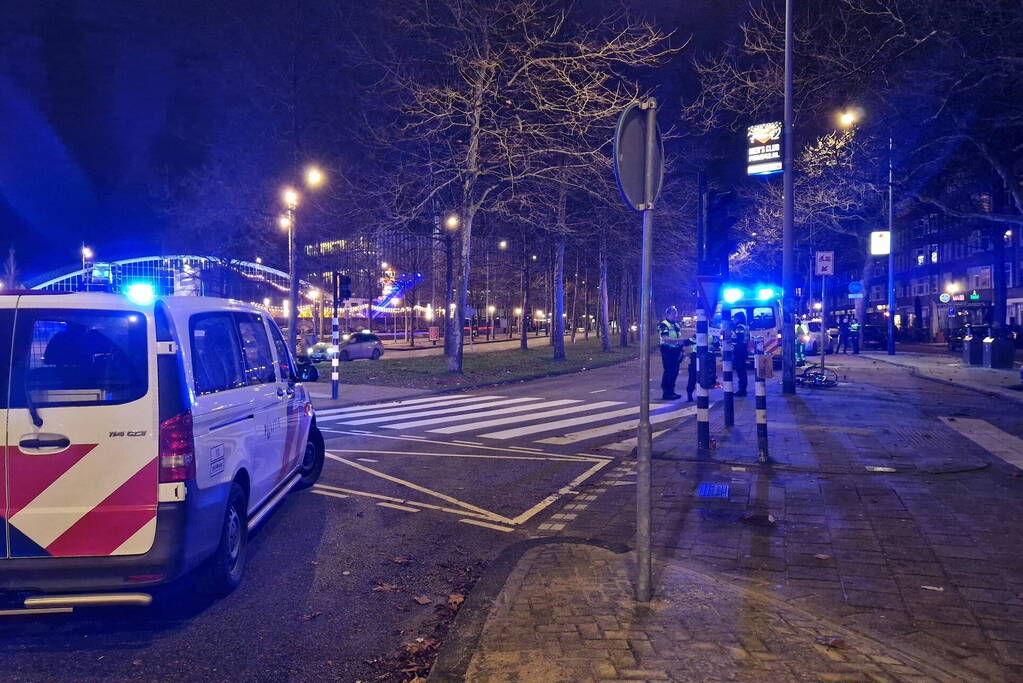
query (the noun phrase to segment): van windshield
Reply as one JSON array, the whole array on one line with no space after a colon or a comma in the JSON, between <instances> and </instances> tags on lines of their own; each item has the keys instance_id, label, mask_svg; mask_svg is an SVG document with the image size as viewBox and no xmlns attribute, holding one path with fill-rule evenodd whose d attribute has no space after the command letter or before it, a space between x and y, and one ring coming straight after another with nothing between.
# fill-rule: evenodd
<instances>
[{"instance_id":1,"label":"van windshield","mask_svg":"<svg viewBox=\"0 0 1023 683\"><path fill-rule=\"evenodd\" d=\"M123 311L20 309L17 315L13 346L11 382L11 408L28 407L26 392L34 405L39 407L69 405L126 403L145 396L148 388L147 337L146 317L139 313Z\"/></svg>"}]
</instances>

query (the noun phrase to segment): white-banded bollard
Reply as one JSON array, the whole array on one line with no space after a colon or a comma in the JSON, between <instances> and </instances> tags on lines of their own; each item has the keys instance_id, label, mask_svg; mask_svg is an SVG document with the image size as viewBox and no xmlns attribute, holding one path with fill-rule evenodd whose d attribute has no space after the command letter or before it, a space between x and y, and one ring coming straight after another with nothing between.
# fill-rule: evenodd
<instances>
[{"instance_id":1,"label":"white-banded bollard","mask_svg":"<svg viewBox=\"0 0 1023 683\"><path fill-rule=\"evenodd\" d=\"M758 353L756 357L755 398L757 444L758 462L763 463L769 462L767 413L767 402L766 379L773 375L773 355Z\"/></svg>"},{"instance_id":2,"label":"white-banded bollard","mask_svg":"<svg viewBox=\"0 0 1023 683\"><path fill-rule=\"evenodd\" d=\"M697 372L696 395L698 454L708 454L710 446L708 366L709 361L708 346L708 321L705 309L700 308L696 309L696 344Z\"/></svg>"},{"instance_id":3,"label":"white-banded bollard","mask_svg":"<svg viewBox=\"0 0 1023 683\"><path fill-rule=\"evenodd\" d=\"M339 399L339 344L340 340L339 333L339 320L336 315L332 320L332 346L333 352L331 356L331 396L333 400Z\"/></svg>"},{"instance_id":4,"label":"white-banded bollard","mask_svg":"<svg viewBox=\"0 0 1023 683\"><path fill-rule=\"evenodd\" d=\"M734 425L734 387L733 364L733 340L731 330L726 330L722 337L722 363L723 379L722 384L724 393L723 398L724 424L728 428Z\"/></svg>"}]
</instances>

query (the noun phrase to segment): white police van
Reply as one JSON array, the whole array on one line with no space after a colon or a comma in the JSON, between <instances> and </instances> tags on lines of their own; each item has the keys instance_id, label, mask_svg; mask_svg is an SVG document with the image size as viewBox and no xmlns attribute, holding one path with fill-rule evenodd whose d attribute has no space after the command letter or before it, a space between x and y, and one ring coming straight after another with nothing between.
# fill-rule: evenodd
<instances>
[{"instance_id":1,"label":"white police van","mask_svg":"<svg viewBox=\"0 0 1023 683\"><path fill-rule=\"evenodd\" d=\"M306 390L296 379L294 361L276 324L262 309L235 301L201 297L169 297L146 301L105 293L0 292L0 427L4 456L0 461L0 594L18 610L65 611L79 605L148 604L152 596L143 590L199 568L200 585L212 593L226 594L240 583L246 560L247 535L292 488L313 485L323 468L324 447Z\"/></svg>"}]
</instances>

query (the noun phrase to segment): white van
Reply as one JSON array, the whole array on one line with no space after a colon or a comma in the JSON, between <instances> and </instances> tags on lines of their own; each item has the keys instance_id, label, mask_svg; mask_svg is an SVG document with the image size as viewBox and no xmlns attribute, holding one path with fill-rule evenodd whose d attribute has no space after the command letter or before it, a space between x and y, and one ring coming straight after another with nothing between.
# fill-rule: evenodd
<instances>
[{"instance_id":1,"label":"white van","mask_svg":"<svg viewBox=\"0 0 1023 683\"><path fill-rule=\"evenodd\" d=\"M313 485L323 468L324 448L307 392L296 379L293 359L277 326L262 309L234 301L201 297L167 297L143 305L113 293L0 293L0 434L7 455L0 462L0 589L8 599L14 594L24 609L67 611L77 605L148 604L152 596L137 589L168 582L197 567L201 585L211 593L227 593L239 584L245 566L247 535L293 487Z\"/></svg>"}]
</instances>

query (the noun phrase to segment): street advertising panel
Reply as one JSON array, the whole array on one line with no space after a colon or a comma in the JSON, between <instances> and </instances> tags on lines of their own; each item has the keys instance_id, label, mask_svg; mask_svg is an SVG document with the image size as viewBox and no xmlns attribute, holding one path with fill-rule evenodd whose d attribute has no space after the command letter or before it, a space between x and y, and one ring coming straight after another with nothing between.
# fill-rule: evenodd
<instances>
[{"instance_id":1,"label":"street advertising panel","mask_svg":"<svg viewBox=\"0 0 1023 683\"><path fill-rule=\"evenodd\" d=\"M747 128L748 155L747 160L747 175L769 175L783 171L782 156L782 138L783 122L772 122L753 125Z\"/></svg>"}]
</instances>

